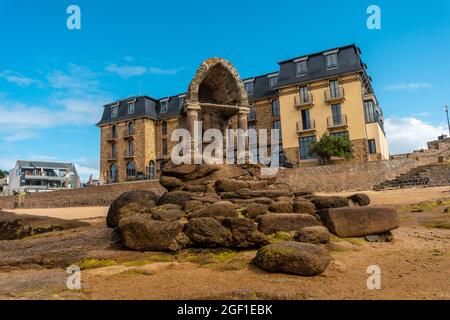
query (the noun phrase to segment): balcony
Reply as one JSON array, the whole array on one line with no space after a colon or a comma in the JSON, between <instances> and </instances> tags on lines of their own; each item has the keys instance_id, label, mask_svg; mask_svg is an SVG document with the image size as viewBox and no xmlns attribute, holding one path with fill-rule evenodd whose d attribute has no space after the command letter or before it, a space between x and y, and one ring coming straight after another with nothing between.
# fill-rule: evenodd
<instances>
[{"instance_id":1,"label":"balcony","mask_svg":"<svg viewBox=\"0 0 450 320\"><path fill-rule=\"evenodd\" d=\"M339 86L340 87L334 88L329 88L331 89L325 91L325 102L329 104L341 102L345 100L345 93L344 88Z\"/></svg>"},{"instance_id":2,"label":"balcony","mask_svg":"<svg viewBox=\"0 0 450 320\"><path fill-rule=\"evenodd\" d=\"M117 157L117 152L111 152L107 154L107 160L110 161L116 161L118 156Z\"/></svg>"},{"instance_id":3,"label":"balcony","mask_svg":"<svg viewBox=\"0 0 450 320\"><path fill-rule=\"evenodd\" d=\"M109 133L111 134L107 135L107 141L113 143L113 142L117 142L118 136L117 138L117 133Z\"/></svg>"},{"instance_id":4,"label":"balcony","mask_svg":"<svg viewBox=\"0 0 450 320\"><path fill-rule=\"evenodd\" d=\"M128 140L135 139L135 130L134 128L132 129L128 129L124 130L123 135L124 139Z\"/></svg>"},{"instance_id":5,"label":"balcony","mask_svg":"<svg viewBox=\"0 0 450 320\"><path fill-rule=\"evenodd\" d=\"M254 111L250 111L249 115L248 113L248 119L247 117L248 122L252 122L257 120L256 117L256 112Z\"/></svg>"},{"instance_id":6,"label":"balcony","mask_svg":"<svg viewBox=\"0 0 450 320\"><path fill-rule=\"evenodd\" d=\"M339 116L328 117L327 120L327 128L331 130L334 129L339 129L346 128L348 127L347 116L348 115L337 115Z\"/></svg>"},{"instance_id":7,"label":"balcony","mask_svg":"<svg viewBox=\"0 0 450 320\"><path fill-rule=\"evenodd\" d=\"M294 99L294 107L299 109L304 108L310 107L314 104L313 101L313 97L311 93L308 93L306 96L300 95L295 96Z\"/></svg>"},{"instance_id":8,"label":"balcony","mask_svg":"<svg viewBox=\"0 0 450 320\"><path fill-rule=\"evenodd\" d=\"M125 156L125 159L131 159L136 157L136 155L135 150L128 150Z\"/></svg>"},{"instance_id":9,"label":"balcony","mask_svg":"<svg viewBox=\"0 0 450 320\"><path fill-rule=\"evenodd\" d=\"M299 134L312 133L316 131L315 121L313 120L308 120L310 121L302 122L304 121L297 122L296 127L296 132Z\"/></svg>"}]
</instances>

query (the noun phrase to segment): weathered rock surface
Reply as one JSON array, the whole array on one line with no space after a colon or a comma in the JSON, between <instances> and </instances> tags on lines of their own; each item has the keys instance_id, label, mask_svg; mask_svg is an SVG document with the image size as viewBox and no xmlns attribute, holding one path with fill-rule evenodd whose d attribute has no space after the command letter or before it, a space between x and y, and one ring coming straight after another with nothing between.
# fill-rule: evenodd
<instances>
[{"instance_id":1,"label":"weathered rock surface","mask_svg":"<svg viewBox=\"0 0 450 320\"><path fill-rule=\"evenodd\" d=\"M331 262L331 257L328 251L316 245L306 243L288 242L279 242L264 247L259 250L253 262L259 267L268 272L278 272L298 275L303 276L316 276L321 274Z\"/></svg>"},{"instance_id":2,"label":"weathered rock surface","mask_svg":"<svg viewBox=\"0 0 450 320\"><path fill-rule=\"evenodd\" d=\"M118 226L119 221L120 209L125 206L131 203L137 203L144 207L150 208L155 207L158 201L159 197L153 192L149 190L138 190L125 193L121 195L113 201L108 211L106 220L108 228L114 228Z\"/></svg>"},{"instance_id":3,"label":"weathered rock surface","mask_svg":"<svg viewBox=\"0 0 450 320\"><path fill-rule=\"evenodd\" d=\"M315 196L310 199L311 201L315 206L317 210L319 210L331 208L337 208L346 207L349 205L349 201L347 198L335 196L327 197L323 197Z\"/></svg>"},{"instance_id":4,"label":"weathered rock surface","mask_svg":"<svg viewBox=\"0 0 450 320\"><path fill-rule=\"evenodd\" d=\"M74 220L66 220L55 218L26 215L19 215L12 213L0 211L0 240L13 240L22 239L31 236L55 231L59 231L81 227L88 226L91 224Z\"/></svg>"},{"instance_id":5,"label":"weathered rock surface","mask_svg":"<svg viewBox=\"0 0 450 320\"><path fill-rule=\"evenodd\" d=\"M289 191L285 190L259 190L241 189L241 190L233 192L224 192L219 195L223 198L234 198L243 199L264 198L277 198L283 196L287 196L289 197L294 195Z\"/></svg>"},{"instance_id":6,"label":"weathered rock surface","mask_svg":"<svg viewBox=\"0 0 450 320\"><path fill-rule=\"evenodd\" d=\"M331 236L331 235L326 227L320 226L311 226L313 227L308 227L304 228L297 232L294 238L296 241L304 243L319 244L326 244L330 242Z\"/></svg>"},{"instance_id":7,"label":"weathered rock surface","mask_svg":"<svg viewBox=\"0 0 450 320\"><path fill-rule=\"evenodd\" d=\"M240 248L253 247L258 247L269 243L268 239L265 235L258 231L257 226L255 222L249 219L243 218L226 218L222 220L222 225L231 231L232 235L232 239L230 247Z\"/></svg>"},{"instance_id":8,"label":"weathered rock surface","mask_svg":"<svg viewBox=\"0 0 450 320\"><path fill-rule=\"evenodd\" d=\"M285 232L289 232L298 231L306 227L320 225L320 223L317 218L311 215L303 214L265 214L267 215L258 216L256 220L258 223L258 227L261 232L268 235L281 231Z\"/></svg>"},{"instance_id":9,"label":"weathered rock surface","mask_svg":"<svg viewBox=\"0 0 450 320\"><path fill-rule=\"evenodd\" d=\"M389 231L384 233L373 235L366 235L365 237L366 241L371 242L390 242L394 241L394 237L393 233Z\"/></svg>"},{"instance_id":10,"label":"weathered rock surface","mask_svg":"<svg viewBox=\"0 0 450 320\"><path fill-rule=\"evenodd\" d=\"M197 246L204 247L209 247L226 246L230 243L232 238L232 234L230 230L226 228L216 219L207 217L209 218L196 218L190 219L185 228L185 233L190 239L193 244Z\"/></svg>"},{"instance_id":11,"label":"weathered rock surface","mask_svg":"<svg viewBox=\"0 0 450 320\"><path fill-rule=\"evenodd\" d=\"M306 200L295 200L293 204L293 207L294 213L307 214L314 214L316 210L316 208L314 204L310 201Z\"/></svg>"},{"instance_id":12,"label":"weathered rock surface","mask_svg":"<svg viewBox=\"0 0 450 320\"><path fill-rule=\"evenodd\" d=\"M184 207L186 202L191 200L192 196L193 196L191 193L183 191L171 191L173 192L168 192L162 195L158 202L159 205L170 204L176 204L182 207Z\"/></svg>"},{"instance_id":13,"label":"weathered rock surface","mask_svg":"<svg viewBox=\"0 0 450 320\"><path fill-rule=\"evenodd\" d=\"M168 221L168 222L175 221L179 220L185 216L185 215L184 211L174 209L176 210L165 210L153 213L151 217L153 220Z\"/></svg>"},{"instance_id":14,"label":"weathered rock surface","mask_svg":"<svg viewBox=\"0 0 450 320\"><path fill-rule=\"evenodd\" d=\"M342 238L353 237L359 237L387 232L399 228L399 223L395 209L386 207L348 207L346 208L338 208L321 210L317 212L318 215L326 227L334 234Z\"/></svg>"},{"instance_id":15,"label":"weathered rock surface","mask_svg":"<svg viewBox=\"0 0 450 320\"><path fill-rule=\"evenodd\" d=\"M281 202L276 202L269 206L269 211L275 213L293 213L293 207L291 203L286 201L279 201Z\"/></svg>"},{"instance_id":16,"label":"weathered rock surface","mask_svg":"<svg viewBox=\"0 0 450 320\"><path fill-rule=\"evenodd\" d=\"M241 180L231 179L219 179L221 180L217 180L215 184L215 188L217 192L233 192L238 191L242 189L248 189L250 185L246 182Z\"/></svg>"},{"instance_id":17,"label":"weathered rock surface","mask_svg":"<svg viewBox=\"0 0 450 320\"><path fill-rule=\"evenodd\" d=\"M175 177L166 176L162 176L160 179L160 184L164 187L169 191L176 189L182 185L182 181L179 179Z\"/></svg>"},{"instance_id":18,"label":"weathered rock surface","mask_svg":"<svg viewBox=\"0 0 450 320\"><path fill-rule=\"evenodd\" d=\"M240 215L237 211L237 206L231 202L225 201L220 201L203 208L198 211L195 211L189 214L189 218L193 218L212 217L216 218L221 217L237 217Z\"/></svg>"},{"instance_id":19,"label":"weathered rock surface","mask_svg":"<svg viewBox=\"0 0 450 320\"><path fill-rule=\"evenodd\" d=\"M123 241L124 246L129 249L139 251L174 251L182 249L186 243L185 235L182 233L183 227L182 223L176 222L158 221L138 216L122 218L119 223L119 228Z\"/></svg>"},{"instance_id":20,"label":"weathered rock surface","mask_svg":"<svg viewBox=\"0 0 450 320\"><path fill-rule=\"evenodd\" d=\"M370 205L371 202L369 197L367 194L361 193L357 193L359 194L355 194L347 198L350 200L355 204L361 206L366 206Z\"/></svg>"},{"instance_id":21,"label":"weathered rock surface","mask_svg":"<svg viewBox=\"0 0 450 320\"><path fill-rule=\"evenodd\" d=\"M258 216L263 215L268 213L268 206L263 204L255 203L250 203L252 204L248 204L245 210L245 214L248 218L253 219L254 219Z\"/></svg>"}]
</instances>

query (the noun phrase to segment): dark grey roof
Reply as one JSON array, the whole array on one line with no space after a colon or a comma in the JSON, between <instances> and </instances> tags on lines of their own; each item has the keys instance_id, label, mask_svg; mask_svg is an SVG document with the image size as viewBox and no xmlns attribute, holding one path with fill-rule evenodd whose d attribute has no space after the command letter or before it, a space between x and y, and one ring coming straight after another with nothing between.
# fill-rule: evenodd
<instances>
[{"instance_id":1,"label":"dark grey roof","mask_svg":"<svg viewBox=\"0 0 450 320\"><path fill-rule=\"evenodd\" d=\"M41 168L62 169L71 169L75 166L71 163L61 163L51 162L37 161L19 160L18 159L17 164L20 168L35 168L33 167Z\"/></svg>"},{"instance_id":2,"label":"dark grey roof","mask_svg":"<svg viewBox=\"0 0 450 320\"><path fill-rule=\"evenodd\" d=\"M321 79L328 78L353 72L362 72L371 87L370 80L366 73L365 66L362 62L360 57L361 51L355 44L330 49L316 53L302 56L279 62L279 71L272 72L267 74L251 78L244 79L244 81L254 79L253 95L249 95L249 101L251 101L273 97L277 95L277 89L286 86L311 82ZM139 96L123 99L113 103L105 105L103 116L101 121L97 124L98 126L114 122L136 118L146 117L157 120L173 117L178 115L183 111L179 99L179 95L168 97L169 105L167 113L161 113L161 101L165 99L155 99L148 96ZM338 49L338 67L327 71L324 53ZM296 71L296 59L304 57L308 57L307 67L308 73L303 76L297 76ZM278 84L273 88L270 87L269 75L278 73ZM136 99L135 113L129 116L127 106L128 102ZM111 106L119 105L118 117L111 119Z\"/></svg>"}]
</instances>

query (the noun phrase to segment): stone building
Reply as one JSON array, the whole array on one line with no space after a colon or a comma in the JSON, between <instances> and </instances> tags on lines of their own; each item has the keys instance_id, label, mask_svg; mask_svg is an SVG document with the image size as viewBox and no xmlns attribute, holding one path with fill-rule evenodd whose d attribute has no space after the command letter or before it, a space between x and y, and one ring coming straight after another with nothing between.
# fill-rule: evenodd
<instances>
[{"instance_id":1,"label":"stone building","mask_svg":"<svg viewBox=\"0 0 450 320\"><path fill-rule=\"evenodd\" d=\"M371 85L371 80L366 71L366 65L362 62L360 49L355 44L279 62L279 71L242 80L237 71L231 63L221 58L211 58L201 64L186 93L160 99L144 96L136 96L105 105L102 119L97 125L101 130L101 178L103 182L112 183L132 180L157 178L164 162L169 156L173 144L170 140L172 131L180 126L193 132L192 123L196 120L202 120L203 129L218 128L223 131L227 128L281 129L281 149L290 161L300 165L310 165L318 162L309 151L309 145L325 134L350 137L353 148L354 161L369 161L389 159L389 153L384 128L383 115Z\"/></svg>"}]
</instances>

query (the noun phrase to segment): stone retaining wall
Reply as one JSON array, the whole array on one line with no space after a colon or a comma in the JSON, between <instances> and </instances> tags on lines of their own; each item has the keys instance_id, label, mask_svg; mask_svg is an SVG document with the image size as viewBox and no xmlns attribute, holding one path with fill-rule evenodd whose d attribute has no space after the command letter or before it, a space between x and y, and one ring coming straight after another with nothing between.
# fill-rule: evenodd
<instances>
[{"instance_id":1,"label":"stone retaining wall","mask_svg":"<svg viewBox=\"0 0 450 320\"><path fill-rule=\"evenodd\" d=\"M396 159L383 161L367 162L356 163L352 162L343 163L336 165L307 167L303 167L292 169L285 169L280 171L279 178L279 182L285 182L294 187L303 188L317 192L330 192L370 190L376 185L384 181L395 178L399 175L419 166L436 163L438 159L434 156L429 157Z\"/></svg>"},{"instance_id":2,"label":"stone retaining wall","mask_svg":"<svg viewBox=\"0 0 450 320\"><path fill-rule=\"evenodd\" d=\"M161 186L158 181L148 181L107 185L82 189L57 191L48 193L36 193L26 195L22 203L18 203L18 198L14 196L0 197L0 208L7 209L11 209L18 206L22 208L58 208L84 206L109 206L111 202L121 194L128 191L140 189L149 189L158 194L162 194L165 190Z\"/></svg>"}]
</instances>

